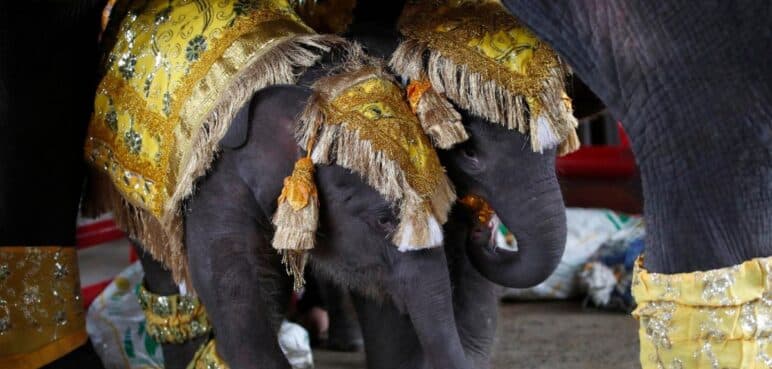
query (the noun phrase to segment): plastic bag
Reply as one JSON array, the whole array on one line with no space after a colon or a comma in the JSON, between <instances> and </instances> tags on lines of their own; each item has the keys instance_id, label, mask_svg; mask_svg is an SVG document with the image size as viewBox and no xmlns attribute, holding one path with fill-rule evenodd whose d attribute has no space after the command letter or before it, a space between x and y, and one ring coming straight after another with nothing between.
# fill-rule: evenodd
<instances>
[{"instance_id":1,"label":"plastic bag","mask_svg":"<svg viewBox=\"0 0 772 369\"><path fill-rule=\"evenodd\" d=\"M116 277L91 305L87 314L87 330L95 350L100 357L106 369L163 369L163 358L161 346L145 332L145 317L139 305L135 292L144 277L140 262L135 262ZM287 321L283 321L279 333L279 344L293 369L314 369L313 359L308 332L303 327Z\"/></svg>"},{"instance_id":2,"label":"plastic bag","mask_svg":"<svg viewBox=\"0 0 772 369\"><path fill-rule=\"evenodd\" d=\"M536 286L525 289L504 289L503 298L514 299L563 299L576 296L583 292L578 283L577 275L582 269L584 265L596 252L602 245L627 229L640 222L640 217L627 215L604 209L567 208L566 212L567 220L567 240L564 254L554 273L547 280Z\"/></svg>"}]
</instances>

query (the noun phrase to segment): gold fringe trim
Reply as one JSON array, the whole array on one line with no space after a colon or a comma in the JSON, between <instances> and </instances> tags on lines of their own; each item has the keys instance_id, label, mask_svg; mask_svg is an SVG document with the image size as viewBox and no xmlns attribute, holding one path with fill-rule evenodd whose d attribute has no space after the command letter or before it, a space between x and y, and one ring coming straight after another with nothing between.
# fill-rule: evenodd
<instances>
[{"instance_id":1,"label":"gold fringe trim","mask_svg":"<svg viewBox=\"0 0 772 369\"><path fill-rule=\"evenodd\" d=\"M523 95L509 90L495 81L485 79L483 75L474 71L466 65L457 64L437 51L430 49L428 44L414 39L409 39L402 42L392 55L390 66L402 76L412 79L418 79L427 75L437 93L443 94L462 108L470 111L506 128L530 135L534 151L540 152L547 148L556 146L568 137L577 125L576 119L563 101L565 68L561 65L551 69L547 78L543 81L539 94L530 99Z\"/></svg>"},{"instance_id":2,"label":"gold fringe trim","mask_svg":"<svg viewBox=\"0 0 772 369\"><path fill-rule=\"evenodd\" d=\"M388 201L397 204L400 211L400 224L392 239L400 246L400 240L410 239L415 240L415 244L431 247L433 231L442 233L438 226L447 220L447 215L456 197L452 185L443 171L440 176L439 183L427 198L423 197L410 184L404 169L400 167L399 163L382 151L376 150L371 142L362 138L356 130L346 128L344 122L329 122L333 118L326 109L332 99L348 88L375 76L393 81L385 71L384 63L364 55L359 46L355 44L348 48L348 56L345 62L333 72L337 74L318 80L313 87L315 91L301 116L297 134L299 145L307 146L312 137L317 139L311 156L316 164L336 164L356 172ZM430 217L436 219L436 225L432 225Z\"/></svg>"},{"instance_id":3,"label":"gold fringe trim","mask_svg":"<svg viewBox=\"0 0 772 369\"><path fill-rule=\"evenodd\" d=\"M294 83L302 68L309 67L316 63L323 53L344 42L340 37L332 35L297 35L280 41L268 51L249 63L224 91L219 100L204 120L204 124L192 140L192 149L183 160L187 163L178 175L178 182L164 209L164 214L159 221L146 211L133 206L120 196L109 181L103 184L105 176L98 174L91 177L98 182L92 188L100 193L91 192L85 206L84 214L97 215L107 211L112 211L118 225L126 232L140 241L154 258L164 264L171 271L176 283L185 282L194 293L189 276L187 258L183 242L183 215L180 208L181 202L193 193L195 181L206 173L216 156L219 142L228 130L230 123L238 111L257 91L270 85Z\"/></svg>"}]
</instances>

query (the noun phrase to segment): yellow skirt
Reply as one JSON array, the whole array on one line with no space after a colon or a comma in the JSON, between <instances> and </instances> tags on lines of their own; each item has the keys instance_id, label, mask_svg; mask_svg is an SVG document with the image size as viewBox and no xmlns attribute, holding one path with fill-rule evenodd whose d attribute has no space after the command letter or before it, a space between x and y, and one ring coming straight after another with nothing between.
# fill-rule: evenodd
<instances>
[{"instance_id":1,"label":"yellow skirt","mask_svg":"<svg viewBox=\"0 0 772 369\"><path fill-rule=\"evenodd\" d=\"M647 272L643 267L642 259L637 260L631 292L639 305L633 314L640 321L640 359L643 369L719 369L724 368L763 369L772 368L772 281L772 257L749 260L737 266L708 271L667 275Z\"/></svg>"}]
</instances>

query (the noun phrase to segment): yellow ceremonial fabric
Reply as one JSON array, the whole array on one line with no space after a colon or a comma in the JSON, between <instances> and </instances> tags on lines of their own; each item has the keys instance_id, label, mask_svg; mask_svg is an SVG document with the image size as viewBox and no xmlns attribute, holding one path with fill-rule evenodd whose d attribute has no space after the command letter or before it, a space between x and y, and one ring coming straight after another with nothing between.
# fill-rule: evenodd
<instances>
[{"instance_id":1,"label":"yellow ceremonial fabric","mask_svg":"<svg viewBox=\"0 0 772 369\"><path fill-rule=\"evenodd\" d=\"M432 50L437 50L456 64L463 65L482 76L482 82L494 81L513 93L524 95L529 101L529 106L537 103L539 94L545 90L544 83L551 77L553 69L559 65L557 55L545 44L539 41L533 33L509 14L498 1L481 1L448 1L440 6L434 1L418 1L407 6L400 22L400 29L407 37L427 43Z\"/></svg>"},{"instance_id":2,"label":"yellow ceremonial fabric","mask_svg":"<svg viewBox=\"0 0 772 369\"><path fill-rule=\"evenodd\" d=\"M638 307L633 314L640 322L639 334L641 347L640 358L643 369L719 369L723 368L752 369L772 368L772 269L772 257L751 260L737 266L709 271L669 275L650 273L643 268L641 258L637 261L632 288Z\"/></svg>"},{"instance_id":3,"label":"yellow ceremonial fabric","mask_svg":"<svg viewBox=\"0 0 772 369\"><path fill-rule=\"evenodd\" d=\"M0 247L0 369L31 369L41 367L65 355L86 342L85 316L81 299L76 251L74 247Z\"/></svg>"},{"instance_id":4,"label":"yellow ceremonial fabric","mask_svg":"<svg viewBox=\"0 0 772 369\"><path fill-rule=\"evenodd\" d=\"M382 78L373 77L360 82L344 91L330 102L329 118L327 122L333 124L343 123L358 133L359 138L372 144L376 151L385 153L386 157L398 163L411 187L424 198L430 198L432 193L441 185L444 177L444 171L432 146L406 101L403 90L393 82Z\"/></svg>"},{"instance_id":5,"label":"yellow ceremonial fabric","mask_svg":"<svg viewBox=\"0 0 772 369\"><path fill-rule=\"evenodd\" d=\"M146 289L140 284L137 288L137 295L140 306L144 312L146 325L145 326L148 335L153 338L156 342L164 344L180 344L198 337L210 334L212 328L203 305L197 297L186 295L156 295Z\"/></svg>"},{"instance_id":6,"label":"yellow ceremonial fabric","mask_svg":"<svg viewBox=\"0 0 772 369\"><path fill-rule=\"evenodd\" d=\"M187 369L228 369L229 367L219 356L216 351L216 343L215 339L210 339L198 349L190 363L188 364Z\"/></svg>"},{"instance_id":7,"label":"yellow ceremonial fabric","mask_svg":"<svg viewBox=\"0 0 772 369\"><path fill-rule=\"evenodd\" d=\"M269 51L274 44L290 36L313 33L296 16L287 0L205 0L193 1L171 0L137 1L122 24L119 38L108 59L107 71L98 88L85 149L87 160L110 176L116 188L132 205L146 210L159 219L176 206L168 201L175 192L182 173L189 173L196 154L191 148L196 137L202 130L203 121L244 66Z\"/></svg>"}]
</instances>

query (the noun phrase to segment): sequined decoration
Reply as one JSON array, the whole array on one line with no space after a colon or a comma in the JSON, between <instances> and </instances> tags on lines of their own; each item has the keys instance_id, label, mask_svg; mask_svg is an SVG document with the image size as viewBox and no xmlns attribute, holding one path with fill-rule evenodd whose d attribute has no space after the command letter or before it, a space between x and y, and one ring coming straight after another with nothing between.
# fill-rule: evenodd
<instances>
[{"instance_id":1,"label":"sequined decoration","mask_svg":"<svg viewBox=\"0 0 772 369\"><path fill-rule=\"evenodd\" d=\"M772 302L769 298L772 287L772 257L752 260L736 266L709 271L669 275L649 273L643 269L641 258L637 261L632 292L639 305L633 314L640 322L641 362L643 369L705 369L743 368L751 369L772 368L772 344Z\"/></svg>"},{"instance_id":2,"label":"sequined decoration","mask_svg":"<svg viewBox=\"0 0 772 369\"><path fill-rule=\"evenodd\" d=\"M0 247L0 360L3 356L32 354L56 340L61 348L69 350L82 343L86 336L83 306L80 297L80 290L75 247L41 247Z\"/></svg>"},{"instance_id":3,"label":"sequined decoration","mask_svg":"<svg viewBox=\"0 0 772 369\"><path fill-rule=\"evenodd\" d=\"M293 12L287 0L209 0L191 1L169 0L149 0L132 4L120 26L120 35L106 60L112 61L97 89L85 150L86 158L98 167L106 170L118 192L128 198L133 206L149 211L155 218L161 218L168 198L174 194L180 174L197 155L190 154L203 127L205 120L223 92L247 64L251 63L264 51L262 47L289 36L312 33ZM144 183L153 183L153 190L145 189Z\"/></svg>"},{"instance_id":4,"label":"sequined decoration","mask_svg":"<svg viewBox=\"0 0 772 369\"><path fill-rule=\"evenodd\" d=\"M188 61L194 61L198 60L202 52L205 51L207 46L205 36L199 35L189 41L188 45L186 49L186 57Z\"/></svg>"},{"instance_id":5,"label":"sequined decoration","mask_svg":"<svg viewBox=\"0 0 772 369\"><path fill-rule=\"evenodd\" d=\"M194 356L194 358L188 366L189 369L229 369L228 365L220 358L216 351L216 344L215 339L211 339L201 346Z\"/></svg>"},{"instance_id":6,"label":"sequined decoration","mask_svg":"<svg viewBox=\"0 0 772 369\"><path fill-rule=\"evenodd\" d=\"M182 343L197 337L208 335L211 331L211 326L203 306L197 298L191 296L177 295L164 296L153 294L140 285L137 289L137 295L139 303L145 314L147 334L160 343Z\"/></svg>"}]
</instances>

